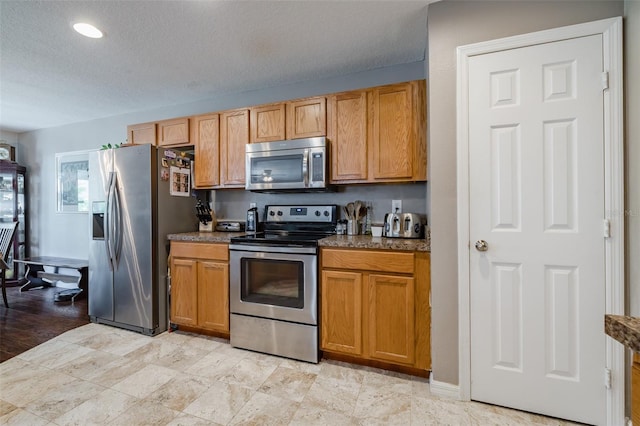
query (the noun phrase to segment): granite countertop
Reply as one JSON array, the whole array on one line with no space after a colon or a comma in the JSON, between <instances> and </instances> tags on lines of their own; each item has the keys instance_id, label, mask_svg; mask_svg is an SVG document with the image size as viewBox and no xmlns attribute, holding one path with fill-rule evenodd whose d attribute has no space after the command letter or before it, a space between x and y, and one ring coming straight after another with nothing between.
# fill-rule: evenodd
<instances>
[{"instance_id":1,"label":"granite countertop","mask_svg":"<svg viewBox=\"0 0 640 426\"><path fill-rule=\"evenodd\" d=\"M335 235L319 240L319 247L353 248L366 249L376 249L430 252L430 239L405 239L378 237L372 237L368 235ZM229 243L232 237L245 235L245 232L190 232L186 233L167 234L167 239L171 241L196 242L225 243Z\"/></svg>"},{"instance_id":2,"label":"granite countertop","mask_svg":"<svg viewBox=\"0 0 640 426\"><path fill-rule=\"evenodd\" d=\"M640 353L640 318L628 316L612 315L605 315L605 333L635 352Z\"/></svg>"},{"instance_id":3,"label":"granite countertop","mask_svg":"<svg viewBox=\"0 0 640 426\"><path fill-rule=\"evenodd\" d=\"M215 231L213 232L195 232L171 234L167 234L167 239L171 241L196 242L225 243L229 243L232 237L245 235L245 232L219 232Z\"/></svg>"},{"instance_id":4,"label":"granite countertop","mask_svg":"<svg viewBox=\"0 0 640 426\"><path fill-rule=\"evenodd\" d=\"M402 239L396 238L374 237L367 235L335 235L323 239L319 241L319 247L326 247L350 248L373 249L400 250L409 251L421 251L430 252L430 239Z\"/></svg>"}]
</instances>

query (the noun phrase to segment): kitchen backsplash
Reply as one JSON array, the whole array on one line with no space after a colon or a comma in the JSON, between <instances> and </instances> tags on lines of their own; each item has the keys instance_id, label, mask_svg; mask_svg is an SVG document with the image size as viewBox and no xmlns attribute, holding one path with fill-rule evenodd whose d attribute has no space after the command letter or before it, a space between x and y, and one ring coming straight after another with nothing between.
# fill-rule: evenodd
<instances>
[{"instance_id":1,"label":"kitchen backsplash","mask_svg":"<svg viewBox=\"0 0 640 426\"><path fill-rule=\"evenodd\" d=\"M402 200L402 212L418 213L423 216L427 216L427 183L421 182L419 183L354 185L350 186L339 186L337 192L319 193L258 193L242 190L225 190L211 191L212 206L218 220L245 220L247 210L252 202L256 203L262 219L265 205L276 204L336 204L341 207L352 201L359 200L372 203L373 213L372 223L383 223L384 215L392 210L392 200ZM344 218L344 214L341 210L340 219Z\"/></svg>"}]
</instances>

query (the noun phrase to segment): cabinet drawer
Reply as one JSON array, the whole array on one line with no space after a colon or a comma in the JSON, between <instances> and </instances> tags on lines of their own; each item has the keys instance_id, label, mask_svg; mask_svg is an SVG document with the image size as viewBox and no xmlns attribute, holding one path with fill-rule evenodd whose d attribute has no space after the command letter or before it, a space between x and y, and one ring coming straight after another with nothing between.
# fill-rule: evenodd
<instances>
[{"instance_id":1,"label":"cabinet drawer","mask_svg":"<svg viewBox=\"0 0 640 426\"><path fill-rule=\"evenodd\" d=\"M210 243L197 243L171 242L171 257L181 257L195 259L208 259L213 260L228 261L229 257L228 252L228 244Z\"/></svg>"},{"instance_id":2,"label":"cabinet drawer","mask_svg":"<svg viewBox=\"0 0 640 426\"><path fill-rule=\"evenodd\" d=\"M414 252L373 251L334 249L322 249L322 268L331 268L361 270L412 274L414 271Z\"/></svg>"}]
</instances>

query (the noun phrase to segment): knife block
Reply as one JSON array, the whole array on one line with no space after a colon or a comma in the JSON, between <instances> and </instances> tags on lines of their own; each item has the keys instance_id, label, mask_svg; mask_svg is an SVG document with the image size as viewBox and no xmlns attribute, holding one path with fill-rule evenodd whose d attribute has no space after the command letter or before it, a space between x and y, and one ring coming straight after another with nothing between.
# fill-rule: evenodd
<instances>
[{"instance_id":1,"label":"knife block","mask_svg":"<svg viewBox=\"0 0 640 426\"><path fill-rule=\"evenodd\" d=\"M213 232L213 222L211 221L206 224L206 225L201 222L199 222L199 232Z\"/></svg>"}]
</instances>

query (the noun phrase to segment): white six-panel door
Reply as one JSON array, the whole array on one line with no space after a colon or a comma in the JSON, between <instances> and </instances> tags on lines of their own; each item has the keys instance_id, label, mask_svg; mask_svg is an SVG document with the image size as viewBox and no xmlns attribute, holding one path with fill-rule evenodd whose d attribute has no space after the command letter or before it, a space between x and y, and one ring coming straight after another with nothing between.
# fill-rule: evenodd
<instances>
[{"instance_id":1,"label":"white six-panel door","mask_svg":"<svg viewBox=\"0 0 640 426\"><path fill-rule=\"evenodd\" d=\"M469 59L469 233L471 241L470 270L471 399L593 424L605 424L606 412L604 315L605 311L604 177L603 136L602 35L590 36L475 56ZM481 240L486 241L486 251L475 249L474 243Z\"/></svg>"}]
</instances>

